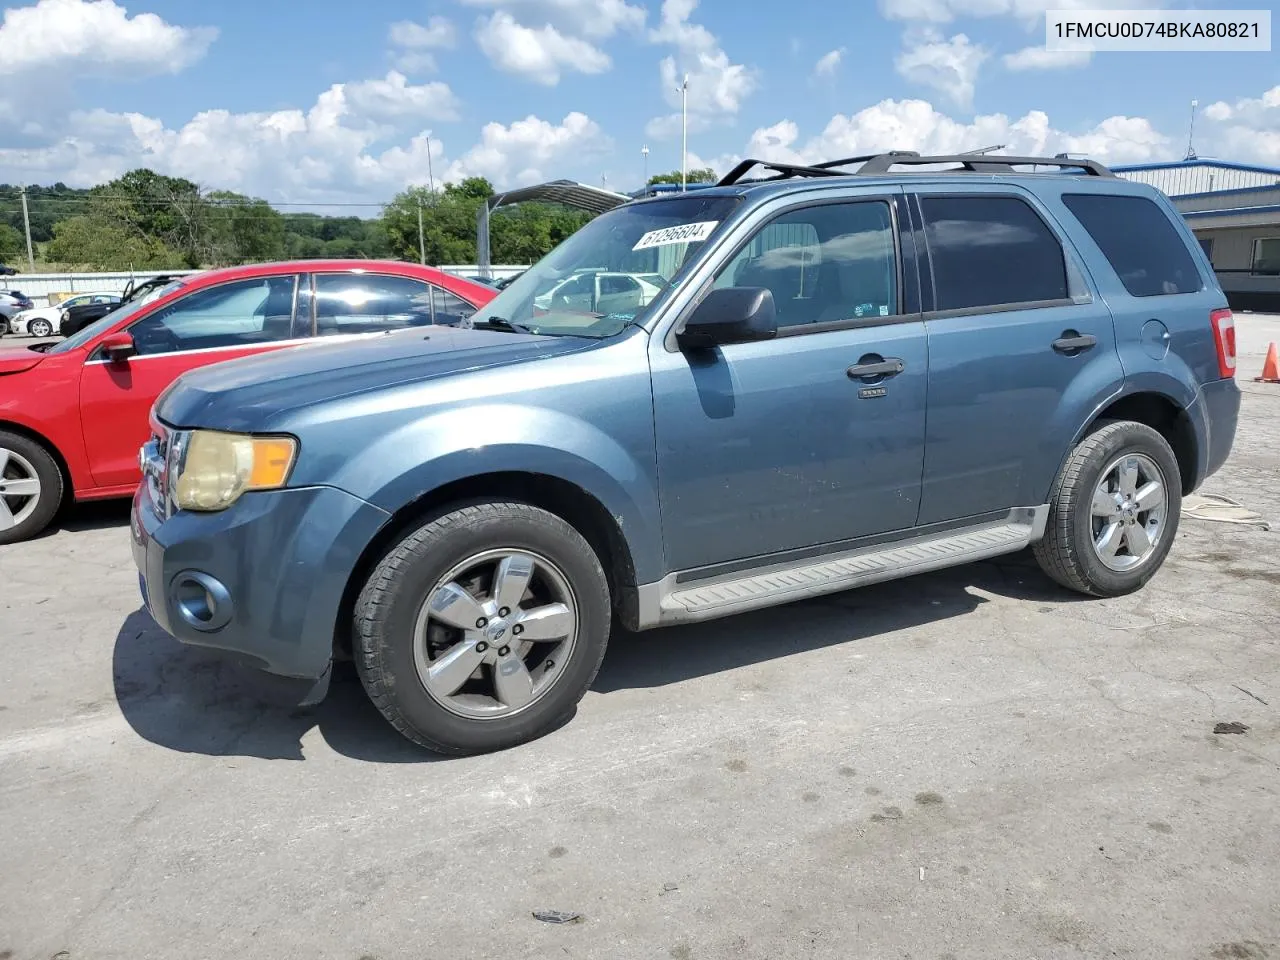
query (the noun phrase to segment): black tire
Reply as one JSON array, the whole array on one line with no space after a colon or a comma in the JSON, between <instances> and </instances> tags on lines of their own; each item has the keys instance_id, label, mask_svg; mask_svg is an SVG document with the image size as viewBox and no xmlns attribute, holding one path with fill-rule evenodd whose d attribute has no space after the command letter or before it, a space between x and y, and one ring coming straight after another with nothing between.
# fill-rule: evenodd
<instances>
[{"instance_id":1,"label":"black tire","mask_svg":"<svg viewBox=\"0 0 1280 960\"><path fill-rule=\"evenodd\" d=\"M532 740L558 727L571 716L599 669L609 638L611 611L609 588L600 560L584 538L563 519L531 505L514 502L485 503L452 507L424 523L393 546L370 574L354 606L353 654L360 679L374 704L395 728L414 743L444 754L471 754L499 750ZM413 635L418 613L428 594L453 566L474 555L499 547L533 551L555 563L570 584L578 606L577 639L557 681L542 697L518 714L493 719L468 719L447 710L426 691L415 666Z\"/></svg>"},{"instance_id":2,"label":"black tire","mask_svg":"<svg viewBox=\"0 0 1280 960\"><path fill-rule=\"evenodd\" d=\"M9 452L16 454L32 466L40 482L40 493L34 509L17 524L0 530L0 544L14 543L29 539L45 529L57 513L64 495L64 483L62 474L52 455L40 444L24 436L0 430L0 460L7 460ZM15 506L22 513L29 501L5 497L6 513L13 516ZM16 462L12 460L4 472L11 477L19 473Z\"/></svg>"},{"instance_id":3,"label":"black tire","mask_svg":"<svg viewBox=\"0 0 1280 960\"><path fill-rule=\"evenodd\" d=\"M1048 519L1044 537L1034 545L1034 556L1044 572L1063 587L1095 597L1118 597L1141 588L1160 569L1176 537L1181 509L1181 474L1173 450L1162 435L1145 424L1129 421L1114 421L1101 424L1074 448L1055 479L1050 498ZM1160 537L1152 553L1132 570L1118 571L1105 566L1093 546L1092 497L1105 469L1123 454L1141 454L1152 460L1163 475L1166 498L1166 513Z\"/></svg>"}]
</instances>

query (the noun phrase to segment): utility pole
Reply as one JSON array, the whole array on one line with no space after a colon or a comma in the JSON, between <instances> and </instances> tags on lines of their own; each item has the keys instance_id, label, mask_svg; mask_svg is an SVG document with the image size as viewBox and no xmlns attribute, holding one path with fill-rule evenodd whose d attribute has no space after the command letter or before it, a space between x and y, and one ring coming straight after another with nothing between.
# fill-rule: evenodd
<instances>
[{"instance_id":1,"label":"utility pole","mask_svg":"<svg viewBox=\"0 0 1280 960\"><path fill-rule=\"evenodd\" d=\"M650 151L646 143L642 148L641 152L643 157L643 165L644 174L643 185L646 189L649 181L647 172L648 168L648 158Z\"/></svg>"},{"instance_id":2,"label":"utility pole","mask_svg":"<svg viewBox=\"0 0 1280 960\"><path fill-rule=\"evenodd\" d=\"M417 210L418 230L420 253L420 263L425 266L426 262L425 257L425 246L423 220L422 202L420 198L417 203Z\"/></svg>"},{"instance_id":3,"label":"utility pole","mask_svg":"<svg viewBox=\"0 0 1280 960\"><path fill-rule=\"evenodd\" d=\"M33 246L30 225L26 188L23 184L20 188L21 200L29 265L29 268L33 273L35 269Z\"/></svg>"},{"instance_id":4,"label":"utility pole","mask_svg":"<svg viewBox=\"0 0 1280 960\"><path fill-rule=\"evenodd\" d=\"M687 160L688 156L687 147L687 101L688 75L685 74L680 90L682 98L682 153L681 186L682 192L687 191Z\"/></svg>"}]
</instances>

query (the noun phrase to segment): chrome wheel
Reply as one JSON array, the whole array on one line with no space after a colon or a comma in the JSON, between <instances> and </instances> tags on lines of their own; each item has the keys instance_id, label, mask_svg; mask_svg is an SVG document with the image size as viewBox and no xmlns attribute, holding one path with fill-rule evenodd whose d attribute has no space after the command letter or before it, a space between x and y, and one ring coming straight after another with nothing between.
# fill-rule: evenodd
<instances>
[{"instance_id":1,"label":"chrome wheel","mask_svg":"<svg viewBox=\"0 0 1280 960\"><path fill-rule=\"evenodd\" d=\"M50 336L52 333L52 326L48 321L37 319L28 324L28 332L31 336L41 338Z\"/></svg>"},{"instance_id":2,"label":"chrome wheel","mask_svg":"<svg viewBox=\"0 0 1280 960\"><path fill-rule=\"evenodd\" d=\"M40 502L41 483L34 466L26 459L14 451L0 447L0 532L10 529L23 522L34 513Z\"/></svg>"},{"instance_id":3,"label":"chrome wheel","mask_svg":"<svg viewBox=\"0 0 1280 960\"><path fill-rule=\"evenodd\" d=\"M551 560L527 550L497 549L477 554L458 564L436 583L418 613L414 637L414 659L419 679L430 696L450 712L469 719L491 719L510 716L525 710L546 694L558 681L577 641L579 618L577 599L565 576Z\"/></svg>"},{"instance_id":4,"label":"chrome wheel","mask_svg":"<svg viewBox=\"0 0 1280 960\"><path fill-rule=\"evenodd\" d=\"M1120 456L1107 467L1093 494L1091 512L1094 549L1101 562L1112 571L1130 571L1142 564L1156 551L1164 532L1168 508L1168 495L1165 478L1157 464L1145 454L1130 453Z\"/></svg>"}]
</instances>

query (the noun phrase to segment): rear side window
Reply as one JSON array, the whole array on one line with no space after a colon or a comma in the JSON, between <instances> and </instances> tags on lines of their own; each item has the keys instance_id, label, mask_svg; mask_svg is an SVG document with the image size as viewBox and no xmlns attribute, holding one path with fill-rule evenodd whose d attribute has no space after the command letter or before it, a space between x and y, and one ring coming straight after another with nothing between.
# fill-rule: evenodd
<instances>
[{"instance_id":1,"label":"rear side window","mask_svg":"<svg viewBox=\"0 0 1280 960\"><path fill-rule=\"evenodd\" d=\"M1202 279L1181 235L1158 205L1145 197L1083 194L1066 194L1062 201L1084 227L1101 250L1128 292L1135 297L1193 293L1202 289Z\"/></svg>"},{"instance_id":2,"label":"rear side window","mask_svg":"<svg viewBox=\"0 0 1280 960\"><path fill-rule=\"evenodd\" d=\"M974 195L962 197L920 197L934 277L937 311L944 311L1068 299L1068 282L1063 250L1056 236L1030 206L1018 198Z\"/></svg>"}]
</instances>

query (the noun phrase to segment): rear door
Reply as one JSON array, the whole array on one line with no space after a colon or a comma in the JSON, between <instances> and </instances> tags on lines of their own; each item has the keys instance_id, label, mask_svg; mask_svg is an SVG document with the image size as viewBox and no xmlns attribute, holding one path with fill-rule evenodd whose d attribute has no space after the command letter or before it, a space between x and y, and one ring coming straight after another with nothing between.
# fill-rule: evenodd
<instances>
[{"instance_id":1,"label":"rear door","mask_svg":"<svg viewBox=\"0 0 1280 960\"><path fill-rule=\"evenodd\" d=\"M927 252L922 278L929 351L928 419L919 524L928 524L1043 504L1066 449L1097 397L1118 386L1123 379L1110 312L1086 276L1078 252L1044 206L1028 192L1002 184L912 186L912 217Z\"/></svg>"},{"instance_id":2,"label":"rear door","mask_svg":"<svg viewBox=\"0 0 1280 960\"><path fill-rule=\"evenodd\" d=\"M289 274L232 281L199 289L140 317L126 328L134 340L137 354L121 364L108 361L100 348L89 352L81 379L80 403L85 445L95 483L102 488L136 483L139 478L138 451L148 438L148 414L158 395L181 374L200 366L278 348L308 335L306 330L294 328L297 275Z\"/></svg>"}]
</instances>

